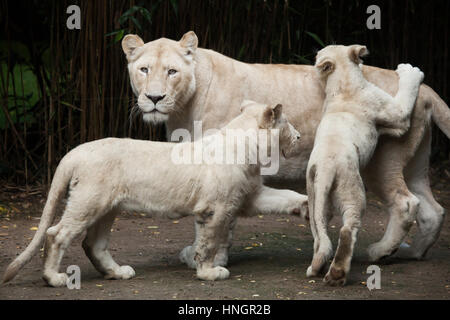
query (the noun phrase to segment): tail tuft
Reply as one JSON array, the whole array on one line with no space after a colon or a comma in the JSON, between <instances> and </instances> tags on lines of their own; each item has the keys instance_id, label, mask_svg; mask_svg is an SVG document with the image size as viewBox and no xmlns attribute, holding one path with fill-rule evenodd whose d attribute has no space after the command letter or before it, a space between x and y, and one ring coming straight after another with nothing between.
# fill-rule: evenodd
<instances>
[{"instance_id":1,"label":"tail tuft","mask_svg":"<svg viewBox=\"0 0 450 320\"><path fill-rule=\"evenodd\" d=\"M3 284L7 283L8 282L14 278L16 276L20 269L20 263L16 260L15 260L8 266L3 276L2 283Z\"/></svg>"}]
</instances>

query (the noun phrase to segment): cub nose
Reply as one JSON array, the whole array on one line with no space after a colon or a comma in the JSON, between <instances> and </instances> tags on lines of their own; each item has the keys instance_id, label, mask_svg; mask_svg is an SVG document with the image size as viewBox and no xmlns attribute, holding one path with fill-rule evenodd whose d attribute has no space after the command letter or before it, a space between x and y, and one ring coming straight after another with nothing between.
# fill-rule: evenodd
<instances>
[{"instance_id":1,"label":"cub nose","mask_svg":"<svg viewBox=\"0 0 450 320\"><path fill-rule=\"evenodd\" d=\"M156 105L158 101L162 100L167 95L161 95L155 96L147 94L145 94L148 99L149 99Z\"/></svg>"}]
</instances>

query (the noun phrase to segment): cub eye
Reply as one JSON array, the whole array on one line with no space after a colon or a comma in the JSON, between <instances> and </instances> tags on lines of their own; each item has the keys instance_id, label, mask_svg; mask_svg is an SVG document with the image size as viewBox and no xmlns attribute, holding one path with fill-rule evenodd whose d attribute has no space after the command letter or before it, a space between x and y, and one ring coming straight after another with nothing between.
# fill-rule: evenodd
<instances>
[{"instance_id":1,"label":"cub eye","mask_svg":"<svg viewBox=\"0 0 450 320\"><path fill-rule=\"evenodd\" d=\"M139 69L141 70L140 71L147 74L148 72L148 68L144 67L143 67Z\"/></svg>"},{"instance_id":2,"label":"cub eye","mask_svg":"<svg viewBox=\"0 0 450 320\"><path fill-rule=\"evenodd\" d=\"M168 72L169 75L173 75L177 73L177 70L173 69L169 69Z\"/></svg>"}]
</instances>

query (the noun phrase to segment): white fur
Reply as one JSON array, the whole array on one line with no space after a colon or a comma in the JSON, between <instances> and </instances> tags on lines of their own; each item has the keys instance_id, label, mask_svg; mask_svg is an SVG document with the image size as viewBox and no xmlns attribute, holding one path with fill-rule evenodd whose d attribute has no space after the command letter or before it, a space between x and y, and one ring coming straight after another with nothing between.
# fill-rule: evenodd
<instances>
[{"instance_id":1,"label":"white fur","mask_svg":"<svg viewBox=\"0 0 450 320\"><path fill-rule=\"evenodd\" d=\"M44 278L50 286L64 286L68 275L59 272L60 263L65 250L76 236L87 230L86 237L83 242L83 248L93 264L107 279L131 279L136 273L130 266L119 266L108 251L108 244L111 226L119 210L136 210L140 212L157 213L167 217L194 215L198 225L199 240L185 262L197 268L197 277L206 280L219 280L229 277L229 270L214 264L214 258L219 259L218 264L226 263L227 256L220 253L229 243L229 230L237 215L258 213L243 209L247 207L254 207L253 202L260 202L262 196L274 201L287 196L291 210L299 210L306 200L291 191L278 190L272 195L270 189L263 186L259 163L227 164L187 164L177 165L172 162L172 149L179 144L113 138L109 138L83 144L72 150L61 160L54 177L39 228L31 243L21 255L12 262L5 273L4 281L10 281L24 265L38 250L43 239L47 236ZM284 133L280 135L279 148L287 151L288 156L297 152L299 133L291 127L282 114L273 110L281 111L281 106L265 106L253 102L250 106L246 106L242 113L216 134L228 135L228 128L243 128L257 130L269 130L276 129ZM56 206L63 196L68 186L69 190L65 211L59 223L49 228L55 214ZM258 149L260 141L252 140L247 143ZM185 147L192 148L194 143L188 142Z\"/></svg>"},{"instance_id":2,"label":"white fur","mask_svg":"<svg viewBox=\"0 0 450 320\"><path fill-rule=\"evenodd\" d=\"M400 77L398 93L394 98L365 79L359 66L361 56L368 51L364 46L329 46L318 52L316 66L324 84L326 95L324 106L324 114L317 130L313 150L308 164L307 181L311 227L314 238L314 255L312 263L307 272L307 276L314 276L319 273L332 254L332 245L327 233L327 224L334 208L343 215L343 222L336 254L324 281L332 285L344 285L350 268L353 249L360 224L360 218L366 208L365 189L360 173L370 161L381 133L399 137L409 129L411 115L423 76L419 69L406 64L399 65L396 71ZM369 248L369 255L376 257L389 252L399 247L414 219L418 204L417 198L415 203L403 203L404 207L409 209L408 214L409 221L395 221L389 225L383 242Z\"/></svg>"}]
</instances>

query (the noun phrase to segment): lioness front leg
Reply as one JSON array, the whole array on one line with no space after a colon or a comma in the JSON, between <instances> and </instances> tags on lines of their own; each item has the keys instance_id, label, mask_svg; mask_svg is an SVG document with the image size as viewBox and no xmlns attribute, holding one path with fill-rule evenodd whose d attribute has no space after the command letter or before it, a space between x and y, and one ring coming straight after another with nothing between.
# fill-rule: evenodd
<instances>
[{"instance_id":1,"label":"lioness front leg","mask_svg":"<svg viewBox=\"0 0 450 320\"><path fill-rule=\"evenodd\" d=\"M227 269L221 266L214 266L214 260L217 252L220 246L221 239L225 238L228 234L231 217L226 211L219 210L201 217L197 217L198 221L203 229L197 245L195 249L195 260L197 267L197 278L204 280L220 280L228 278L230 273Z\"/></svg>"},{"instance_id":2,"label":"lioness front leg","mask_svg":"<svg viewBox=\"0 0 450 320\"><path fill-rule=\"evenodd\" d=\"M100 273L104 275L105 279L129 279L135 276L135 272L133 268L127 265L121 266L116 263L108 250L109 239L111 227L117 214L117 211L111 211L99 220L87 230L87 234L82 244L84 251L94 266Z\"/></svg>"},{"instance_id":3,"label":"lioness front leg","mask_svg":"<svg viewBox=\"0 0 450 320\"><path fill-rule=\"evenodd\" d=\"M307 196L288 189L277 189L268 187L263 185L258 194L253 201L250 210L256 213L265 214L294 214L299 215L304 218L308 218L308 198Z\"/></svg>"}]
</instances>

